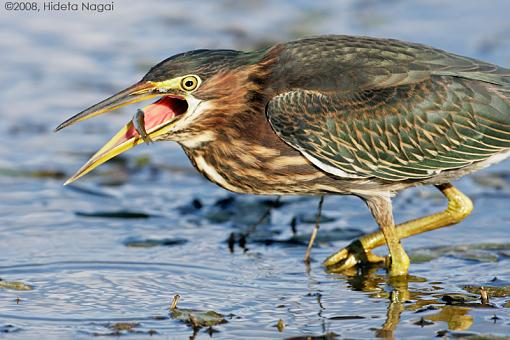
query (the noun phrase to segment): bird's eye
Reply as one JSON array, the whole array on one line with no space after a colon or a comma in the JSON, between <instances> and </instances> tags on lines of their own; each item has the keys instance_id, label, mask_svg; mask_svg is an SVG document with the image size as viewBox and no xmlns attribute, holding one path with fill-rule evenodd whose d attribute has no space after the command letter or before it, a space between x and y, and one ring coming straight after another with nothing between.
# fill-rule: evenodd
<instances>
[{"instance_id":1,"label":"bird's eye","mask_svg":"<svg viewBox=\"0 0 510 340\"><path fill-rule=\"evenodd\" d=\"M183 90L187 91L191 91L195 90L198 86L199 81L197 77L193 76L185 76L181 81L181 86Z\"/></svg>"}]
</instances>

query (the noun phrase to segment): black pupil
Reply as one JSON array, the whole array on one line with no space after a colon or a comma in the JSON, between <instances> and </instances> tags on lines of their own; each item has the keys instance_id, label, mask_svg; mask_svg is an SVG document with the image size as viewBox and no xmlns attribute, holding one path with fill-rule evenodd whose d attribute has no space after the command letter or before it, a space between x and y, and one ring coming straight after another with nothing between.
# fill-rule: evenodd
<instances>
[{"instance_id":1,"label":"black pupil","mask_svg":"<svg viewBox=\"0 0 510 340\"><path fill-rule=\"evenodd\" d=\"M189 88L193 86L194 82L192 80L188 80L185 82L185 86Z\"/></svg>"}]
</instances>

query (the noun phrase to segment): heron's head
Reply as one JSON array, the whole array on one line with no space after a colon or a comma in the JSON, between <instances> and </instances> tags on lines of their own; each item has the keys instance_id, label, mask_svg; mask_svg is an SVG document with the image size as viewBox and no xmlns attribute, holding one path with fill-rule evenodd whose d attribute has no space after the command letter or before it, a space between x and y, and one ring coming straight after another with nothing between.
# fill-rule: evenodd
<instances>
[{"instance_id":1,"label":"heron's head","mask_svg":"<svg viewBox=\"0 0 510 340\"><path fill-rule=\"evenodd\" d=\"M149 139L154 141L163 140L172 140L191 146L210 141L214 138L215 115L220 115L239 110L246 104L241 89L246 86L247 69L258 62L260 54L247 53L233 50L195 50L170 57L155 66L137 83L75 115L58 126L57 131L72 124L115 110L123 106L154 98L158 98L155 102L145 107L130 121L81 168L65 184L72 182L113 157Z\"/></svg>"}]
</instances>

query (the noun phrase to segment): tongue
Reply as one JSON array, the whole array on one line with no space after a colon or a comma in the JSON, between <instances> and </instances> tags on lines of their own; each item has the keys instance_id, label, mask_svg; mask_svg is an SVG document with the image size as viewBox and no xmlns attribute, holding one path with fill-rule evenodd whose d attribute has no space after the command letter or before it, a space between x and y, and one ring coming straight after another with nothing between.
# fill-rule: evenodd
<instances>
[{"instance_id":1,"label":"tongue","mask_svg":"<svg viewBox=\"0 0 510 340\"><path fill-rule=\"evenodd\" d=\"M143 109L144 115L144 122L145 130L149 133L155 128L173 119L174 117L182 112L182 106L186 103L185 101L169 97L163 97L154 103L149 105ZM133 137L138 137L140 136L132 123L124 135L125 141Z\"/></svg>"}]
</instances>

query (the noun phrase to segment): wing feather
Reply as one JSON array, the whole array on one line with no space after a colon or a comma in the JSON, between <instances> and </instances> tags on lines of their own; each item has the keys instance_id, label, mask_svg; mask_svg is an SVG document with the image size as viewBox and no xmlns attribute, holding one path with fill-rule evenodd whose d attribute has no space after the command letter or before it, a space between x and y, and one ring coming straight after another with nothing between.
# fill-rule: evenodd
<instances>
[{"instance_id":1,"label":"wing feather","mask_svg":"<svg viewBox=\"0 0 510 340\"><path fill-rule=\"evenodd\" d=\"M316 91L294 90L275 96L267 105L267 117L274 130L288 144L305 152L329 167L336 168L349 175L364 178L375 177L390 181L429 178L444 170L459 168L484 160L510 146L510 97L506 102L506 106L501 105L501 101L493 101L490 88L480 85L477 80L439 76L414 84L401 85L390 89L370 90L354 95L342 93L336 94L323 94ZM499 125L505 116L506 121Z\"/></svg>"}]
</instances>

